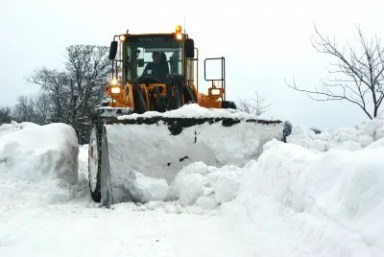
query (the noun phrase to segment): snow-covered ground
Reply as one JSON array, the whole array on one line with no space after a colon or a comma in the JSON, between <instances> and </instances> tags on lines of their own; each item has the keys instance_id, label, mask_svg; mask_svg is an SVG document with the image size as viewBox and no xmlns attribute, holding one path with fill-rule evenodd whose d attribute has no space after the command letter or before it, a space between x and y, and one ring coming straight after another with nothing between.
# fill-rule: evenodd
<instances>
[{"instance_id":1,"label":"snow-covered ground","mask_svg":"<svg viewBox=\"0 0 384 257\"><path fill-rule=\"evenodd\" d=\"M169 188L175 201L165 202L150 202L142 205L130 203L115 204L109 210L92 202L88 193L87 176L87 146L78 147L74 131L63 123L43 126L28 123L0 125L0 256L263 256L384 256L384 141L384 120L374 120L357 127L328 131L318 134L307 128L295 126L288 144L272 140L264 146L264 151L258 160L252 160L242 167L226 166L219 168L200 163L193 163L181 170ZM72 161L79 151L78 164Z\"/></svg>"}]
</instances>

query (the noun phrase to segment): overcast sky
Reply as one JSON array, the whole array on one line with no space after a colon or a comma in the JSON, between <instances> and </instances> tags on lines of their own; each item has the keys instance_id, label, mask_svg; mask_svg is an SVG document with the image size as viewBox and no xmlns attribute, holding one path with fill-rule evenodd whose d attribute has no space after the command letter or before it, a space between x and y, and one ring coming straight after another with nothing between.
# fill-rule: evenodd
<instances>
[{"instance_id":1,"label":"overcast sky","mask_svg":"<svg viewBox=\"0 0 384 257\"><path fill-rule=\"evenodd\" d=\"M167 1L97 0L2 0L0 8L0 76L0 106L13 105L19 95L35 93L39 86L28 84L25 80L33 71L44 66L51 68L62 68L66 47L75 44L109 45L113 35L122 33L129 29L130 33L153 32L172 32L177 24L183 25L185 16L187 33L195 40L195 44L200 51L201 68L204 57L225 56L227 63L227 99L236 100L252 96L257 90L270 105L267 115L277 118L289 120L296 124L325 128L355 125L366 119L358 108L350 104L338 102L313 102L305 95L287 88L283 79L292 80L293 76L299 85L309 89L320 85L320 79L326 77L326 68L331 59L316 52L311 45L311 37L314 33L313 24L316 24L321 33L332 36L342 45L347 41L352 45L356 42L356 24L360 24L364 34L370 37L375 34L383 40L384 8L384 0L264 0L219 0L190 1L172 0Z\"/></svg>"}]
</instances>

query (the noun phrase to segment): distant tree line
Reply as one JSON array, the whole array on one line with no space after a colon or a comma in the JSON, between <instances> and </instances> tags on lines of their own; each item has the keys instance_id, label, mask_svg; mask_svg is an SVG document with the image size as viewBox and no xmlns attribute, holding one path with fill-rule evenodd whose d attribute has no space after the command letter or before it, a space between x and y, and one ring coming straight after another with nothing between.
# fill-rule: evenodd
<instances>
[{"instance_id":1,"label":"distant tree line","mask_svg":"<svg viewBox=\"0 0 384 257\"><path fill-rule=\"evenodd\" d=\"M44 67L37 70L28 78L29 82L40 86L40 90L38 94L33 96L20 96L16 104L12 109L8 107L0 107L0 124L14 120L19 122L26 121L33 122L39 124L46 124L54 122L62 122L71 125L75 130L79 138L79 143L84 143L88 141L88 136L91 124L91 118L95 109L101 100L103 87L110 73L110 63L108 59L108 47L88 45L73 45L66 48L66 55L65 68L61 70L51 69Z\"/></svg>"}]
</instances>

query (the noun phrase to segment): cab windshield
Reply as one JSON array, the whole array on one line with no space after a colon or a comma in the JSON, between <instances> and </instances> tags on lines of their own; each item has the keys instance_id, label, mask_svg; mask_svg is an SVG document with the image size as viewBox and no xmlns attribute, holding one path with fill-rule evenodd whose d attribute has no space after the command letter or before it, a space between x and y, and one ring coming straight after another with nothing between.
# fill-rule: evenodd
<instances>
[{"instance_id":1,"label":"cab windshield","mask_svg":"<svg viewBox=\"0 0 384 257\"><path fill-rule=\"evenodd\" d=\"M182 56L182 45L180 41L176 41L174 37L146 36L130 36L125 46L125 50L123 54L126 61L126 66L125 75L126 81L142 80L147 79L157 82L165 82L168 74L174 74L183 75Z\"/></svg>"}]
</instances>

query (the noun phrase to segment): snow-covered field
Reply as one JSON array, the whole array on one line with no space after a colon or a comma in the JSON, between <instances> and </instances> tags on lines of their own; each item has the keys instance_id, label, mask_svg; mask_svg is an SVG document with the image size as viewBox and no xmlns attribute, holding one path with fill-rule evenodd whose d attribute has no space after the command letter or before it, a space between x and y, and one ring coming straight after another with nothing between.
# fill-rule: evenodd
<instances>
[{"instance_id":1,"label":"snow-covered field","mask_svg":"<svg viewBox=\"0 0 384 257\"><path fill-rule=\"evenodd\" d=\"M169 188L176 201L164 202L151 202L142 205L130 203L115 204L109 209L101 207L90 199L87 182L87 146L78 146L73 129L63 124L40 126L29 123L0 125L0 256L246 256L360 256L384 256L384 120L373 120L354 128L346 128L315 134L312 130L296 125L288 144L272 140L264 146L264 151L258 160L252 160L242 167L226 166L219 168L200 163L193 163L181 170ZM78 154L78 163L73 161Z\"/></svg>"}]
</instances>

